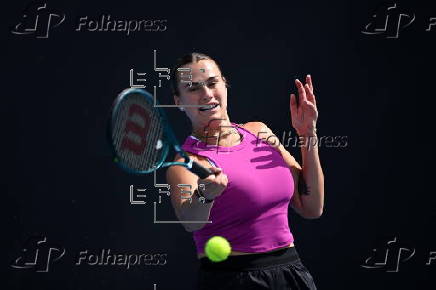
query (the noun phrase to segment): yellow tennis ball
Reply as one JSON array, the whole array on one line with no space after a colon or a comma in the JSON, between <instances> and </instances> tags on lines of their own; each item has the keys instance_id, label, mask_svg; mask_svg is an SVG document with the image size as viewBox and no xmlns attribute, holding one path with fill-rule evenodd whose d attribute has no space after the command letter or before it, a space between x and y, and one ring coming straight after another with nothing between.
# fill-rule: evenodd
<instances>
[{"instance_id":1,"label":"yellow tennis ball","mask_svg":"<svg viewBox=\"0 0 436 290\"><path fill-rule=\"evenodd\" d=\"M228 241L224 237L220 236L215 236L211 238L206 242L205 250L206 256L213 262L220 262L226 260L229 255L231 252L231 247Z\"/></svg>"}]
</instances>

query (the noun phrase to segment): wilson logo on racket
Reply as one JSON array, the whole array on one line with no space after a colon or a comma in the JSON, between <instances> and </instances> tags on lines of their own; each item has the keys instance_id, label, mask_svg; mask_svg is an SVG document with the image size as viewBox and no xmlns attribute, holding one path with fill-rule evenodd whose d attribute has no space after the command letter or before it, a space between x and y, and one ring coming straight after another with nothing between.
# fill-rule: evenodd
<instances>
[{"instance_id":1,"label":"wilson logo on racket","mask_svg":"<svg viewBox=\"0 0 436 290\"><path fill-rule=\"evenodd\" d=\"M144 108L137 104L132 104L129 108L128 116L129 118L126 123L124 131L125 133L121 144L121 148L123 151L128 150L132 152L137 155L141 155L144 151L146 146L146 135L149 129L150 118L147 112ZM133 120L134 115L141 117L143 125L138 123L137 119ZM132 134L136 135L138 137L133 139Z\"/></svg>"}]
</instances>

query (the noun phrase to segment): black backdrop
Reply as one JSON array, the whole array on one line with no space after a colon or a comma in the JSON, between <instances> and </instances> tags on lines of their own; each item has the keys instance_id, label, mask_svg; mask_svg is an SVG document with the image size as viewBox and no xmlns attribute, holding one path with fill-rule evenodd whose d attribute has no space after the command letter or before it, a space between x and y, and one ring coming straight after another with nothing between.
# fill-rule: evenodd
<instances>
[{"instance_id":1,"label":"black backdrop","mask_svg":"<svg viewBox=\"0 0 436 290\"><path fill-rule=\"evenodd\" d=\"M134 176L124 173L111 162L105 142L105 123L110 105L117 94L129 85L129 69L147 73L147 88L157 84L157 73L153 71L153 49L157 50L159 66L170 68L177 57L192 51L204 52L217 59L231 84L229 91L229 115L233 122L264 121L278 136L290 130L289 93L296 91L293 81L297 76L301 81L308 72L313 76L320 116L318 128L320 136L345 136L346 146L320 146L320 156L325 175L325 212L319 220L304 220L293 212L289 213L290 224L300 256L314 277L319 289L432 289L436 267L436 245L434 236L435 204L431 182L432 131L430 125L434 78L436 26L426 31L436 13L435 5L410 1L385 3L381 1L336 1L234 2L94 1L51 1L40 11L23 11L32 2L7 0L2 9L3 64L1 117L3 154L6 158L1 176L5 222L3 270L7 289L154 289L193 289L197 264L192 236L178 224L153 222L153 204L158 198L152 175ZM99 20L103 14L118 20L166 19L159 32L92 31L76 31L81 16ZM82 255L100 254L103 248L119 255L161 255L162 265L111 265L91 265L93 260L79 260ZM189 132L189 122L177 109L169 108L167 112L181 141ZM16 34L11 31L23 31L23 27L13 28L28 17L53 14L50 22L40 16L36 33ZM129 201L129 185L147 189L146 205L132 205ZM163 195L161 204L157 205L157 220L175 220L168 197ZM361 33L370 21L383 22L388 14L388 30L375 32L373 24L365 30L374 34ZM167 80L158 91L161 103L171 103ZM157 183L165 183L163 170L157 174ZM65 20L55 28L58 15L65 15ZM287 149L299 157L298 148L292 146ZM44 34L46 25L50 25L48 37ZM405 27L414 15L414 22Z\"/></svg>"}]
</instances>

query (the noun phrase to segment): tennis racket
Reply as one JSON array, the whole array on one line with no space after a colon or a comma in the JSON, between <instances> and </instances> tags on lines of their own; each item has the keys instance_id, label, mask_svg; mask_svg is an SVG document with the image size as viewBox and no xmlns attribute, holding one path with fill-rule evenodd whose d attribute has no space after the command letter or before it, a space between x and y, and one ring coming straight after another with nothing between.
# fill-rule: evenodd
<instances>
[{"instance_id":1,"label":"tennis racket","mask_svg":"<svg viewBox=\"0 0 436 290\"><path fill-rule=\"evenodd\" d=\"M185 167L202 179L214 173L208 169L203 167L189 158L185 151L181 149L169 124L163 110L159 107L154 106L154 100L152 95L143 89L133 88L128 88L121 92L115 100L113 104L108 125L108 138L113 151L114 161L124 170L130 173L141 174L145 174L153 172L160 168L176 165L180 165ZM164 162L169 152L170 146L185 159L184 162Z\"/></svg>"}]
</instances>

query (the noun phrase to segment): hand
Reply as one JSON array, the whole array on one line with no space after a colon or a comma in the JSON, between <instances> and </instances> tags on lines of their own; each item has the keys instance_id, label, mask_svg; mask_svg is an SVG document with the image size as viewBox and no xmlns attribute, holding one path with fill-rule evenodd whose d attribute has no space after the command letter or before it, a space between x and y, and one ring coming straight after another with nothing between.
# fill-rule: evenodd
<instances>
[{"instance_id":1,"label":"hand","mask_svg":"<svg viewBox=\"0 0 436 290\"><path fill-rule=\"evenodd\" d=\"M315 96L313 92L313 88L311 76L307 74L306 79L306 83L304 86L297 78L295 81L296 86L298 90L299 104L297 105L295 93L290 95L290 104L291 118L292 126L296 129L298 136L316 136L316 124L318 116L318 111L316 105L316 101Z\"/></svg>"},{"instance_id":2,"label":"hand","mask_svg":"<svg viewBox=\"0 0 436 290\"><path fill-rule=\"evenodd\" d=\"M227 186L228 182L228 180L227 176L223 173L221 168L218 168L213 167L209 168L214 174L208 176L207 178L203 179L199 179L198 182L199 187L202 185L204 185L202 192L206 198L212 200L216 198L218 196L220 196Z\"/></svg>"}]
</instances>

